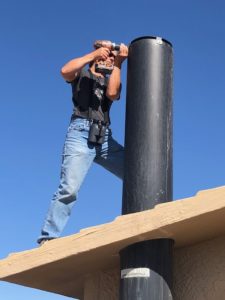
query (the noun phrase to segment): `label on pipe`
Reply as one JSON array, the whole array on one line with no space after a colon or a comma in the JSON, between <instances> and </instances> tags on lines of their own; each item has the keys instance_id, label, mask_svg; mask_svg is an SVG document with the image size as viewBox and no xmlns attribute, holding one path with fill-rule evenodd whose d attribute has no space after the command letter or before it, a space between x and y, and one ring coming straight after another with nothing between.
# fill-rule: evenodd
<instances>
[{"instance_id":1,"label":"label on pipe","mask_svg":"<svg viewBox=\"0 0 225 300\"><path fill-rule=\"evenodd\" d=\"M121 270L121 279L128 278L132 278L136 277L134 278L145 277L150 277L150 269L148 268L128 268L130 269L125 269Z\"/></svg>"}]
</instances>

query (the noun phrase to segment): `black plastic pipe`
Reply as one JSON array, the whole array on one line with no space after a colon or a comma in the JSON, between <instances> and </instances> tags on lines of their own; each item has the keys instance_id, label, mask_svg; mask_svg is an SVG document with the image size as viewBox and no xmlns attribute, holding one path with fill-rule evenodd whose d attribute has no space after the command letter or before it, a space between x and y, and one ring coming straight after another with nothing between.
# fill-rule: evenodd
<instances>
[{"instance_id":1,"label":"black plastic pipe","mask_svg":"<svg viewBox=\"0 0 225 300\"><path fill-rule=\"evenodd\" d=\"M157 204L172 200L172 88L173 66L173 52L171 43L161 38L153 37L142 37L132 41L129 50L127 80L127 90L125 136L125 168L123 188L122 214L134 213L153 208ZM172 257L173 241L165 238L137 243L122 250L120 254L121 262L121 273L120 300L167 300L172 299L171 285L172 281Z\"/></svg>"},{"instance_id":2,"label":"black plastic pipe","mask_svg":"<svg viewBox=\"0 0 225 300\"><path fill-rule=\"evenodd\" d=\"M172 200L172 64L172 47L170 43L158 38L146 37L132 41L129 50L127 82L126 116L125 133L125 168L123 190L123 199L122 214L131 213L153 208L156 204Z\"/></svg>"}]
</instances>

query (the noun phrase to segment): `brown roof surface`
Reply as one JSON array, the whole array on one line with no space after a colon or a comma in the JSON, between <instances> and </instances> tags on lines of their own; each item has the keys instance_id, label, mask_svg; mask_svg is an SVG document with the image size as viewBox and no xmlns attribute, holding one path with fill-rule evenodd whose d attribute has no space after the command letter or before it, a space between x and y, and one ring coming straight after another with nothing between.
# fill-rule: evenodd
<instances>
[{"instance_id":1,"label":"brown roof surface","mask_svg":"<svg viewBox=\"0 0 225 300\"><path fill-rule=\"evenodd\" d=\"M133 243L150 239L165 238L171 238L175 240L175 247L182 247L213 238L225 233L225 186L209 190L199 192L196 196L184 199L158 205L153 209L137 213L117 217L113 222L85 229L76 234L50 241L39 248L17 253L10 254L7 258L0 261L0 280L11 282L72 297L82 298L84 279L87 274L93 272L115 267L119 262L119 250Z\"/></svg>"}]
</instances>

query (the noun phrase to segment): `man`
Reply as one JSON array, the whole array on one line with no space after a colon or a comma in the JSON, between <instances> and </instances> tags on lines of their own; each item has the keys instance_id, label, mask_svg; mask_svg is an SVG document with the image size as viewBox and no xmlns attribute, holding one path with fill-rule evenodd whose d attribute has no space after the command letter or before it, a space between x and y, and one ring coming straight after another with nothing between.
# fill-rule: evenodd
<instances>
[{"instance_id":1,"label":"man","mask_svg":"<svg viewBox=\"0 0 225 300\"><path fill-rule=\"evenodd\" d=\"M64 65L61 70L61 74L66 81L71 83L73 96L74 110L67 133L63 153L63 159L61 169L60 183L58 188L52 199L38 242L42 244L46 241L59 237L67 222L76 199L77 193L93 161L99 164L120 178L123 179L123 147L116 142L112 137L111 129L109 128L110 120L109 112L112 102L120 98L121 82L121 69L123 61L128 57L128 49L124 44L120 44L120 50L116 53L107 47L101 47L81 57L73 59ZM96 68L99 61L105 62L105 65L113 65L113 69L109 77L100 69ZM89 69L85 70L85 65L89 65Z\"/></svg>"}]
</instances>

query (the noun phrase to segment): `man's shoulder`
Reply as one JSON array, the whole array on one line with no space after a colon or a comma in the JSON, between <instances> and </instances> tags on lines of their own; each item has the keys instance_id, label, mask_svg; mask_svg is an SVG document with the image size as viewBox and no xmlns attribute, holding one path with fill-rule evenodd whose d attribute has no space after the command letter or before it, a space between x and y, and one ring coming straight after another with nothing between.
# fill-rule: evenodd
<instances>
[{"instance_id":1,"label":"man's shoulder","mask_svg":"<svg viewBox=\"0 0 225 300\"><path fill-rule=\"evenodd\" d=\"M79 73L76 77L72 82L67 82L73 85L71 86L77 85L77 83L81 81L81 79L85 77L90 78L90 75L88 70L84 68L82 68Z\"/></svg>"},{"instance_id":2,"label":"man's shoulder","mask_svg":"<svg viewBox=\"0 0 225 300\"><path fill-rule=\"evenodd\" d=\"M79 76L82 77L89 77L90 79L90 74L89 70L84 67L84 68L81 69Z\"/></svg>"}]
</instances>

